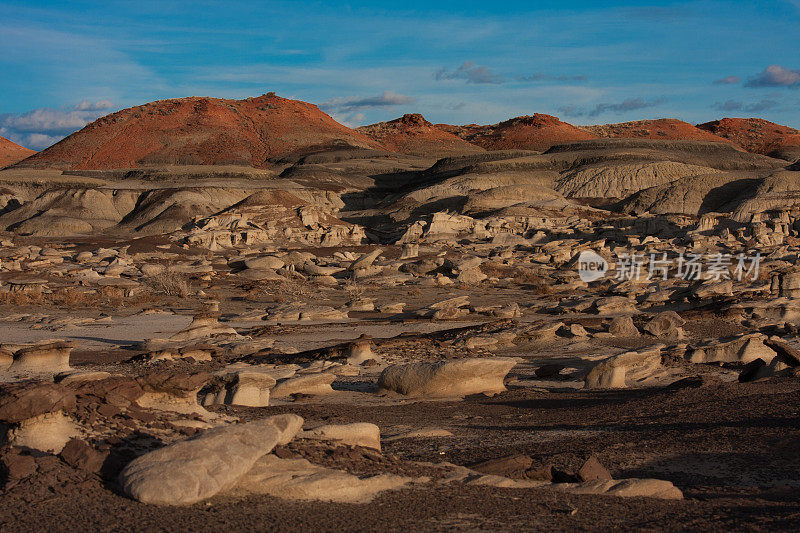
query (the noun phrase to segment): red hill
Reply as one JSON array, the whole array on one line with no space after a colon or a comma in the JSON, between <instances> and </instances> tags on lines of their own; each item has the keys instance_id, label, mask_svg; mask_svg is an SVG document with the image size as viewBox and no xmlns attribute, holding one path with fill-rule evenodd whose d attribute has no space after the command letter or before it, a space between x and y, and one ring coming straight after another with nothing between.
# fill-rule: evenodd
<instances>
[{"instance_id":1,"label":"red hill","mask_svg":"<svg viewBox=\"0 0 800 533\"><path fill-rule=\"evenodd\" d=\"M36 153L35 151L29 149L19 145L3 137L0 137L0 169L18 162Z\"/></svg>"},{"instance_id":2,"label":"red hill","mask_svg":"<svg viewBox=\"0 0 800 533\"><path fill-rule=\"evenodd\" d=\"M469 125L465 126L449 126L445 125L437 126L456 135L469 142L488 150L522 149L543 151L556 144L597 138L597 135L561 121L557 118L546 114L535 114L531 116L518 117L490 126Z\"/></svg>"},{"instance_id":3,"label":"red hill","mask_svg":"<svg viewBox=\"0 0 800 533\"><path fill-rule=\"evenodd\" d=\"M748 151L762 154L766 154L781 148L791 146L800 146L800 131L790 127L777 124L759 118L723 118L723 119L698 125L697 127L730 140Z\"/></svg>"},{"instance_id":4,"label":"red hill","mask_svg":"<svg viewBox=\"0 0 800 533\"><path fill-rule=\"evenodd\" d=\"M24 162L21 166L40 168L81 169L103 169L128 168L159 164L194 164L198 165L237 164L259 167L284 156L337 146L378 147L375 141L340 124L312 104L269 95L241 100L195 97L158 101L126 109L101 118Z\"/></svg>"},{"instance_id":5,"label":"red hill","mask_svg":"<svg viewBox=\"0 0 800 533\"><path fill-rule=\"evenodd\" d=\"M674 119L662 119L635 121L616 124L596 125L582 127L587 131L604 138L634 138L676 140L692 140L725 142L730 143L731 141L699 128L689 123Z\"/></svg>"},{"instance_id":6,"label":"red hill","mask_svg":"<svg viewBox=\"0 0 800 533\"><path fill-rule=\"evenodd\" d=\"M378 142L388 150L401 153L422 156L446 156L482 152L483 149L464 140L458 136L443 130L425 120L421 114L408 114L394 120L356 128L357 132L361 133Z\"/></svg>"}]
</instances>

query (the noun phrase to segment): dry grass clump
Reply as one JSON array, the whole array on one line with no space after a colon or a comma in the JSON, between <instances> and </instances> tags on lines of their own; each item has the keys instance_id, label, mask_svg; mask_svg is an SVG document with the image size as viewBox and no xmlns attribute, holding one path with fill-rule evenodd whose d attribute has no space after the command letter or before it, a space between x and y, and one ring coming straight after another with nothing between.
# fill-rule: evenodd
<instances>
[{"instance_id":1,"label":"dry grass clump","mask_svg":"<svg viewBox=\"0 0 800 533\"><path fill-rule=\"evenodd\" d=\"M152 275L148 279L148 283L153 291L169 296L186 297L191 295L190 285L186 275L168 268L157 274Z\"/></svg>"},{"instance_id":2,"label":"dry grass clump","mask_svg":"<svg viewBox=\"0 0 800 533\"><path fill-rule=\"evenodd\" d=\"M125 297L125 291L116 287L102 287L98 292L99 301L115 308L124 307L126 302L129 303L130 299Z\"/></svg>"},{"instance_id":3,"label":"dry grass clump","mask_svg":"<svg viewBox=\"0 0 800 533\"><path fill-rule=\"evenodd\" d=\"M309 299L318 294L318 290L313 287L291 279L283 280L270 280L260 281L256 284L250 285L243 287L244 293L241 298L245 301L252 302L257 302L270 301L276 303L284 303L298 300L299 299Z\"/></svg>"},{"instance_id":4,"label":"dry grass clump","mask_svg":"<svg viewBox=\"0 0 800 533\"><path fill-rule=\"evenodd\" d=\"M347 279L343 289L348 293L349 297L349 301L354 301L358 300L362 298L364 294L364 287L358 283L353 277Z\"/></svg>"},{"instance_id":5,"label":"dry grass clump","mask_svg":"<svg viewBox=\"0 0 800 533\"><path fill-rule=\"evenodd\" d=\"M480 270L486 275L490 277L503 278L509 278L513 279L515 283L526 286L526 288L534 290L542 294L548 294L552 292L551 283L548 279L544 277L535 269L503 264L489 261L484 263L480 266Z\"/></svg>"},{"instance_id":6,"label":"dry grass clump","mask_svg":"<svg viewBox=\"0 0 800 533\"><path fill-rule=\"evenodd\" d=\"M41 286L35 286L22 291L14 291L4 290L0 291L0 305L15 306L40 305L44 302L44 294Z\"/></svg>"},{"instance_id":7,"label":"dry grass clump","mask_svg":"<svg viewBox=\"0 0 800 533\"><path fill-rule=\"evenodd\" d=\"M53 305L70 308L70 309L86 307L93 307L98 304L98 299L96 291L91 292L74 287L58 288L48 295L48 299Z\"/></svg>"}]
</instances>

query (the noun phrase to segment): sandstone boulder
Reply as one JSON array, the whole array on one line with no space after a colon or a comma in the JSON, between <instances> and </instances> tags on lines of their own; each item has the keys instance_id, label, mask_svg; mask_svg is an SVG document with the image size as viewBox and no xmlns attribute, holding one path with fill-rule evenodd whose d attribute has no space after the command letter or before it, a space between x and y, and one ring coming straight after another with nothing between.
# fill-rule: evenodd
<instances>
[{"instance_id":1,"label":"sandstone boulder","mask_svg":"<svg viewBox=\"0 0 800 533\"><path fill-rule=\"evenodd\" d=\"M644 326L645 331L659 338L672 339L680 339L684 337L684 332L681 326L685 325L685 320L672 310L660 313Z\"/></svg>"},{"instance_id":2,"label":"sandstone boulder","mask_svg":"<svg viewBox=\"0 0 800 533\"><path fill-rule=\"evenodd\" d=\"M660 368L662 363L661 356L662 345L657 345L644 350L627 352L604 359L595 365L584 378L585 388L623 388L633 385L650 376Z\"/></svg>"},{"instance_id":3,"label":"sandstone boulder","mask_svg":"<svg viewBox=\"0 0 800 533\"><path fill-rule=\"evenodd\" d=\"M248 269L262 269L275 271L285 266L285 262L279 258L274 256L262 256L245 259L244 263Z\"/></svg>"},{"instance_id":4,"label":"sandstone boulder","mask_svg":"<svg viewBox=\"0 0 800 533\"><path fill-rule=\"evenodd\" d=\"M348 270L353 271L369 268L374 262L383 252L383 250L377 247L376 249L364 254L352 263L348 268Z\"/></svg>"},{"instance_id":5,"label":"sandstone boulder","mask_svg":"<svg viewBox=\"0 0 800 533\"><path fill-rule=\"evenodd\" d=\"M276 445L288 443L301 427L303 420L298 416L289 414L275 416L248 423L210 429L196 437L161 448L139 457L127 465L120 475L119 480L123 492L130 497L143 503L162 505L188 505L201 501L235 485L237 481L251 469L258 459L269 453Z\"/></svg>"},{"instance_id":6,"label":"sandstone boulder","mask_svg":"<svg viewBox=\"0 0 800 533\"><path fill-rule=\"evenodd\" d=\"M296 376L279 382L272 390L272 397L279 398L287 397L293 394L299 394L319 395L330 394L334 392L331 386L336 377L333 373L322 372L318 373Z\"/></svg>"},{"instance_id":7,"label":"sandstone boulder","mask_svg":"<svg viewBox=\"0 0 800 533\"><path fill-rule=\"evenodd\" d=\"M627 314L634 314L638 313L635 300L619 296L599 297L593 304L593 308L597 314L604 315Z\"/></svg>"},{"instance_id":8,"label":"sandstone boulder","mask_svg":"<svg viewBox=\"0 0 800 533\"><path fill-rule=\"evenodd\" d=\"M640 333L630 316L621 316L613 319L609 326L609 333L617 337L638 337Z\"/></svg>"},{"instance_id":9,"label":"sandstone boulder","mask_svg":"<svg viewBox=\"0 0 800 533\"><path fill-rule=\"evenodd\" d=\"M741 335L731 338L708 342L687 350L686 359L693 363L741 363L746 364L760 358L769 363L777 355L775 351L764 344L765 336L761 334L751 334Z\"/></svg>"},{"instance_id":10,"label":"sandstone boulder","mask_svg":"<svg viewBox=\"0 0 800 533\"><path fill-rule=\"evenodd\" d=\"M331 425L324 425L299 433L298 437L309 439L339 442L340 443L353 446L359 446L381 450L380 429L377 425L369 423L351 423L353 424Z\"/></svg>"},{"instance_id":11,"label":"sandstone boulder","mask_svg":"<svg viewBox=\"0 0 800 533\"><path fill-rule=\"evenodd\" d=\"M363 478L344 472L315 465L304 459L282 459L270 454L262 457L234 488L234 494L266 494L281 498L293 500L313 500L346 503L367 503L382 491L397 489L411 482L412 478L404 477L391 474L383 474Z\"/></svg>"},{"instance_id":12,"label":"sandstone boulder","mask_svg":"<svg viewBox=\"0 0 800 533\"><path fill-rule=\"evenodd\" d=\"M471 358L452 361L424 362L394 365L387 368L381 373L378 384L380 392L393 392L408 396L443 397L454 397L481 393L489 395L497 394L506 390L503 380L508 373L516 364L516 360L509 358Z\"/></svg>"}]
</instances>

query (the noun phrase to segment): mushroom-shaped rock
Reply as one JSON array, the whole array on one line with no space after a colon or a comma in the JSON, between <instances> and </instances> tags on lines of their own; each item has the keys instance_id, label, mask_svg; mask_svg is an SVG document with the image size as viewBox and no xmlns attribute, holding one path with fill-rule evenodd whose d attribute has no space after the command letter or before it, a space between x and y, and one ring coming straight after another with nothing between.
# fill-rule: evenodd
<instances>
[{"instance_id":1,"label":"mushroom-shaped rock","mask_svg":"<svg viewBox=\"0 0 800 533\"><path fill-rule=\"evenodd\" d=\"M317 440L333 441L353 446L359 446L381 450L380 433L380 429L377 425L369 423L351 423L353 424L333 425L325 425L317 427L313 429L301 432L298 437Z\"/></svg>"},{"instance_id":2,"label":"mushroom-shaped rock","mask_svg":"<svg viewBox=\"0 0 800 533\"><path fill-rule=\"evenodd\" d=\"M226 335L237 336L238 334L233 328L221 325L218 321L219 313L213 312L206 312L195 315L191 324L185 329L171 336L169 340L176 341L191 341L219 335Z\"/></svg>"},{"instance_id":3,"label":"mushroom-shaped rock","mask_svg":"<svg viewBox=\"0 0 800 533\"><path fill-rule=\"evenodd\" d=\"M363 334L361 337L350 344L347 349L347 363L354 365L358 365L368 360L377 358L372 351L372 343L370 338Z\"/></svg>"},{"instance_id":4,"label":"mushroom-shaped rock","mask_svg":"<svg viewBox=\"0 0 800 533\"><path fill-rule=\"evenodd\" d=\"M52 453L59 453L69 440L77 434L77 427L64 412L74 410L76 403L75 395L64 387L53 383L27 381L0 385L0 426L3 430L0 435L10 444Z\"/></svg>"},{"instance_id":5,"label":"mushroom-shaped rock","mask_svg":"<svg viewBox=\"0 0 800 533\"><path fill-rule=\"evenodd\" d=\"M13 362L9 369L10 372L58 373L70 370L69 361L71 350L78 344L71 342L58 341L39 344L19 349L14 353Z\"/></svg>"},{"instance_id":6,"label":"mushroom-shaped rock","mask_svg":"<svg viewBox=\"0 0 800 533\"><path fill-rule=\"evenodd\" d=\"M197 437L175 443L139 457L127 465L120 475L119 482L125 494L143 503L166 505L187 505L201 501L231 487L250 470L258 459L267 454L277 445L289 442L301 427L303 419L296 415L284 414L248 423L215 428L205 431Z\"/></svg>"},{"instance_id":7,"label":"mushroom-shaped rock","mask_svg":"<svg viewBox=\"0 0 800 533\"><path fill-rule=\"evenodd\" d=\"M450 361L408 363L389 366L380 375L378 384L380 392L395 392L406 396L433 397L454 397L480 393L491 395L505 391L504 378L516 364L515 358L472 358Z\"/></svg>"},{"instance_id":8,"label":"mushroom-shaped rock","mask_svg":"<svg viewBox=\"0 0 800 533\"><path fill-rule=\"evenodd\" d=\"M639 381L648 377L660 368L662 363L661 354L662 345L657 345L644 350L627 352L610 357L601 361L591 369L584 379L586 388L626 388L629 382Z\"/></svg>"},{"instance_id":9,"label":"mushroom-shaped rock","mask_svg":"<svg viewBox=\"0 0 800 533\"><path fill-rule=\"evenodd\" d=\"M185 374L177 372L167 371L147 375L136 379L144 392L136 402L142 407L166 411L171 411L186 414L209 414L197 403L197 392L211 379L208 373L202 372L191 374Z\"/></svg>"},{"instance_id":10,"label":"mushroom-shaped rock","mask_svg":"<svg viewBox=\"0 0 800 533\"><path fill-rule=\"evenodd\" d=\"M419 244L415 243L403 243L402 246L401 256L400 259L407 259L414 258L418 257L419 253Z\"/></svg>"},{"instance_id":11,"label":"mushroom-shaped rock","mask_svg":"<svg viewBox=\"0 0 800 533\"><path fill-rule=\"evenodd\" d=\"M293 377L280 382L272 389L272 396L276 398L287 397L293 394L300 394L319 395L330 394L334 392L331 385L336 378L336 374L325 372L321 372Z\"/></svg>"},{"instance_id":12,"label":"mushroom-shaped rock","mask_svg":"<svg viewBox=\"0 0 800 533\"><path fill-rule=\"evenodd\" d=\"M221 380L211 390L207 391L202 402L204 406L216 404L235 405L251 407L265 407L269 405L270 389L275 386L276 380L268 373L256 371L243 370L232 372L226 372L221 375Z\"/></svg>"}]
</instances>

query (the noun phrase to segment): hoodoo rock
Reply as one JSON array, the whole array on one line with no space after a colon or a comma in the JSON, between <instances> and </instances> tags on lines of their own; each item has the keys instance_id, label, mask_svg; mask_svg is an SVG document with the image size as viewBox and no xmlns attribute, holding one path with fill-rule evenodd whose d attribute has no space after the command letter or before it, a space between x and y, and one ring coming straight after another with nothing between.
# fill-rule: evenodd
<instances>
[{"instance_id":1,"label":"hoodoo rock","mask_svg":"<svg viewBox=\"0 0 800 533\"><path fill-rule=\"evenodd\" d=\"M0 442L7 442L14 446L20 446L57 454L77 432L77 427L67 413L75 408L75 395L65 387L53 383L28 381L0 385Z\"/></svg>"},{"instance_id":2,"label":"hoodoo rock","mask_svg":"<svg viewBox=\"0 0 800 533\"><path fill-rule=\"evenodd\" d=\"M53 373L53 374L70 370L69 360L71 351L77 346L77 343L71 342L58 341L34 345L22 348L16 351L13 356L13 361L8 370L15 373Z\"/></svg>"},{"instance_id":3,"label":"hoodoo rock","mask_svg":"<svg viewBox=\"0 0 800 533\"><path fill-rule=\"evenodd\" d=\"M136 401L140 406L159 410L188 414L207 414L197 401L197 395L200 390L210 379L209 373L201 372L186 374L175 371L163 371L146 375L136 379L144 392Z\"/></svg>"}]
</instances>

